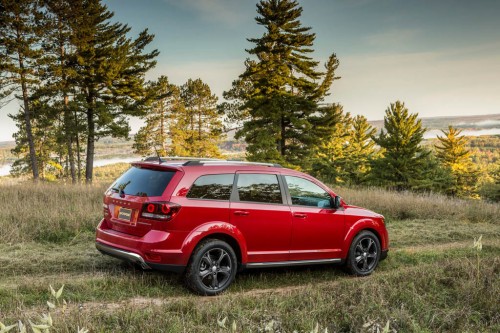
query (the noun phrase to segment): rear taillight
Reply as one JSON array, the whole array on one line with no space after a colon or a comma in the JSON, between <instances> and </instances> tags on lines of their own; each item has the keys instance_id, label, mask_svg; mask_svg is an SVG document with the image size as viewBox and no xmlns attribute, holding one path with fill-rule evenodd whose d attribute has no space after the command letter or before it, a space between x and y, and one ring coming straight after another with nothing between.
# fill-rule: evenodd
<instances>
[{"instance_id":1,"label":"rear taillight","mask_svg":"<svg viewBox=\"0 0 500 333\"><path fill-rule=\"evenodd\" d=\"M175 217L179 210L180 210L181 206L177 204L169 202L150 202L143 204L141 216L148 219L152 219L164 221L168 221Z\"/></svg>"},{"instance_id":2,"label":"rear taillight","mask_svg":"<svg viewBox=\"0 0 500 333\"><path fill-rule=\"evenodd\" d=\"M108 217L110 216L109 207L106 203L103 203L103 213L104 217Z\"/></svg>"}]
</instances>

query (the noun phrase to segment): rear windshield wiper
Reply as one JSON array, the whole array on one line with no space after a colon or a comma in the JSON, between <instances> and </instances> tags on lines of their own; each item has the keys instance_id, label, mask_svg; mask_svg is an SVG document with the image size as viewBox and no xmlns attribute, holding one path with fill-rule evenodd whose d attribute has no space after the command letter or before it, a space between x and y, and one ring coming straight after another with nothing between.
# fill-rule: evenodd
<instances>
[{"instance_id":1,"label":"rear windshield wiper","mask_svg":"<svg viewBox=\"0 0 500 333\"><path fill-rule=\"evenodd\" d=\"M125 195L125 193L123 189L121 188L113 188L115 187L111 188L111 190L116 192L119 193L120 197L124 197Z\"/></svg>"}]
</instances>

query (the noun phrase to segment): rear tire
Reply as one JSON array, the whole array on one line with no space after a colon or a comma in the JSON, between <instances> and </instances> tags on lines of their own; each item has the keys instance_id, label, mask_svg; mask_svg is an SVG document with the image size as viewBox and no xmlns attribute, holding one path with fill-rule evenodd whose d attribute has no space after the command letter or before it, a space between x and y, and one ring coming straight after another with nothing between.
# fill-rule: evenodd
<instances>
[{"instance_id":1,"label":"rear tire","mask_svg":"<svg viewBox=\"0 0 500 333\"><path fill-rule=\"evenodd\" d=\"M198 245L192 255L186 271L185 277L187 286L197 294L211 296L216 295L227 289L234 279L237 269L237 260L234 250L226 242L216 239L207 239Z\"/></svg>"},{"instance_id":2,"label":"rear tire","mask_svg":"<svg viewBox=\"0 0 500 333\"><path fill-rule=\"evenodd\" d=\"M346 264L347 271L353 275L362 276L370 275L377 266L380 260L381 252L380 242L373 232L364 230L354 237L350 247Z\"/></svg>"}]
</instances>

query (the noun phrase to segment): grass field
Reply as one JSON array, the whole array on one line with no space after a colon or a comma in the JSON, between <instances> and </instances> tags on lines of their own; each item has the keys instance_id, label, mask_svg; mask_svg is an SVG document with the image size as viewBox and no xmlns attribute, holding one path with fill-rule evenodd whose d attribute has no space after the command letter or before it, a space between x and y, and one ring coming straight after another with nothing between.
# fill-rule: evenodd
<instances>
[{"instance_id":1,"label":"grass field","mask_svg":"<svg viewBox=\"0 0 500 333\"><path fill-rule=\"evenodd\" d=\"M20 319L26 323L39 320L39 315L47 311L46 301L51 299L49 284L57 289L64 284L63 298L68 302L64 312L59 308L52 311L55 332L76 332L78 325L94 332L231 332L279 332L311 332L318 326L320 332L378 332L389 322L390 332L500 332L500 206L478 201L460 201L432 195L423 196L407 193L393 193L375 189L338 189L348 202L375 210L386 215L391 242L390 255L371 276L364 278L350 277L337 266L254 270L241 273L226 293L216 297L197 297L184 288L179 275L139 270L112 258L99 254L94 248L94 229L101 216L101 197L107 185L126 164L96 169L96 183L92 186L73 186L58 184L0 184L0 322L12 325ZM482 235L482 251L472 248L473 240Z\"/></svg>"}]
</instances>

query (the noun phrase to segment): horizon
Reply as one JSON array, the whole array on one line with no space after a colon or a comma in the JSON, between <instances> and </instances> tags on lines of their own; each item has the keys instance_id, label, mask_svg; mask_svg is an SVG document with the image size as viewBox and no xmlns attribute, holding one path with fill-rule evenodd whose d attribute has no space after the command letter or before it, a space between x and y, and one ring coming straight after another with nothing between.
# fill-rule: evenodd
<instances>
[{"instance_id":1,"label":"horizon","mask_svg":"<svg viewBox=\"0 0 500 333\"><path fill-rule=\"evenodd\" d=\"M298 1L303 10L300 20L303 26L309 26L316 37L311 57L322 65L333 51L341 61L336 75L343 77L333 83L326 103L340 103L346 112L363 115L371 121L383 120L385 109L396 100L402 100L411 113L418 113L420 119L436 117L494 115L500 114L500 78L497 74L500 70L500 21L495 17L500 10L500 2L485 0L475 2L446 0L436 3L432 1L414 2L359 0L346 2L342 1ZM164 74L171 82L180 86L190 78L201 78L221 100L222 92L229 89L233 80L244 71L243 61L249 56L244 50L252 45L245 39L260 36L264 30L254 22L257 1L205 0L176 1L172 0L105 0L104 4L116 15L110 21L128 24L132 28L130 36L134 37L146 27L156 36L150 47L160 50L157 66L148 73L147 79L152 80ZM17 100L0 109L0 141L13 141L12 135L17 129L7 113L16 114L19 108ZM140 119L131 119L132 134L137 132L142 123Z\"/></svg>"},{"instance_id":2,"label":"horizon","mask_svg":"<svg viewBox=\"0 0 500 333\"><path fill-rule=\"evenodd\" d=\"M500 135L500 112L497 114L469 115L463 116L452 116L418 117L416 118L424 121L426 120L449 119L464 120L464 118L488 118L475 123L465 123L461 122L454 125L450 123L449 125L456 127L464 132L463 136L466 136ZM426 133L435 133L432 135L424 135L424 139L431 139L436 137L435 132L441 134L441 130L446 128L440 127L441 128L433 127L425 127ZM373 123L380 123L384 121L383 117L382 119L368 120L368 122L375 128L379 127ZM467 130L467 128L463 128L464 125L473 125L481 127L477 129ZM0 140L0 144L12 143L16 142L13 139L9 140ZM136 135L138 133L130 131L128 138L129 139ZM491 127L487 125L492 125L497 127ZM488 122L490 123L485 124L478 124ZM234 129L227 132L234 132ZM484 125L487 127L480 128ZM104 139L109 137L103 137ZM499 119L494 119L498 117ZM478 133L478 135L473 134Z\"/></svg>"}]
</instances>

